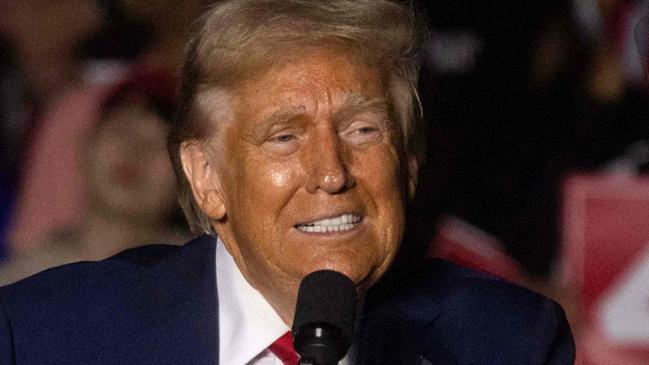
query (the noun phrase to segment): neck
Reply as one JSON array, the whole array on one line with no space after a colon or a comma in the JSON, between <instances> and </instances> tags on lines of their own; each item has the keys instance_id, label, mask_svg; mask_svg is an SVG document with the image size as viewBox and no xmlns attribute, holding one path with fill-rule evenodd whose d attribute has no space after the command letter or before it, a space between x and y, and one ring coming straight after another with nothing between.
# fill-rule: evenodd
<instances>
[{"instance_id":1,"label":"neck","mask_svg":"<svg viewBox=\"0 0 649 365\"><path fill-rule=\"evenodd\" d=\"M273 291L265 293L261 292L275 310L283 321L290 328L292 328L295 312L295 308L297 297L297 290L294 291L296 292L292 292L287 295L280 295L281 291Z\"/></svg>"}]
</instances>

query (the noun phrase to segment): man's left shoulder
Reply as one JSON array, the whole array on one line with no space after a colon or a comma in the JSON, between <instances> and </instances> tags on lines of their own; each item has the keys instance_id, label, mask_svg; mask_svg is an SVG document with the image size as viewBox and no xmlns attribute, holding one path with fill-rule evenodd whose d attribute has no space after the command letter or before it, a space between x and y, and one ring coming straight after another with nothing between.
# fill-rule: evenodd
<instances>
[{"instance_id":1,"label":"man's left shoulder","mask_svg":"<svg viewBox=\"0 0 649 365\"><path fill-rule=\"evenodd\" d=\"M485 273L480 272L440 259L428 259L417 273L417 277L412 279L412 286L400 300L398 305L408 312L414 311L421 306L432 303L439 308L442 318L445 313L452 314L453 320L460 325L475 328L488 328L494 333L500 328L511 333L518 333L529 330L537 332L544 329L539 326L546 326L545 330L558 326L565 321L565 315L560 305L538 293Z\"/></svg>"},{"instance_id":2,"label":"man's left shoulder","mask_svg":"<svg viewBox=\"0 0 649 365\"><path fill-rule=\"evenodd\" d=\"M493 310L495 315L502 317L502 308L514 308L518 309L517 313L523 315L535 311L540 306L547 306L561 308L553 301L536 292L492 275L478 271L441 259L428 259L416 273L410 274L418 276L413 281L413 290L420 290L430 297L434 297L437 304L445 310L456 310L473 306L478 306L482 308L481 312L483 316Z\"/></svg>"},{"instance_id":3,"label":"man's left shoulder","mask_svg":"<svg viewBox=\"0 0 649 365\"><path fill-rule=\"evenodd\" d=\"M384 305L377 308L383 318L397 316L412 326L424 348L436 348L437 357L441 351L449 358L456 359L448 363L465 363L488 364L495 363L570 364L574 361L574 344L570 328L561 307L553 301L539 294L495 277L460 266L444 260L430 259L404 271L386 293Z\"/></svg>"}]
</instances>

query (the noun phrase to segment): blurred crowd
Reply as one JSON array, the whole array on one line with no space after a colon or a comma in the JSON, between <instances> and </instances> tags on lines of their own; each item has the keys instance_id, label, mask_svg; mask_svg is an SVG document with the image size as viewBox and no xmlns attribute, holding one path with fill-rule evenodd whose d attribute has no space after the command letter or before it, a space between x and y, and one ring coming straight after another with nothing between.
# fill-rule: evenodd
<instances>
[{"instance_id":1,"label":"blurred crowd","mask_svg":"<svg viewBox=\"0 0 649 365\"><path fill-rule=\"evenodd\" d=\"M75 261L102 259L135 245L164 242L181 243L189 236L175 200L175 181L166 152L166 135L177 104L177 74L182 62L184 46L191 24L207 4L202 1L163 1L149 2L134 0L105 1L81 0L10 0L0 2L0 145L2 157L0 168L0 235L3 263L0 267L0 283L8 283L47 268Z\"/></svg>"},{"instance_id":2,"label":"blurred crowd","mask_svg":"<svg viewBox=\"0 0 649 365\"><path fill-rule=\"evenodd\" d=\"M565 186L570 177L582 174L621 176L644 176L649 169L649 81L647 74L649 39L649 0L569 0L497 1L459 0L426 2L432 30L427 63L421 84L424 108L430 123L428 157L411 221L427 222L443 219L442 230L454 231L450 238L475 238L478 245L495 242L522 272L518 282L553 298L563 304L576 336L578 364L646 363L646 355L640 355L638 360L624 350L609 351L615 341L602 335L593 314L584 305L584 295L593 295L589 288L567 285L579 272L565 272L566 235ZM439 232L439 225L423 223L414 230L425 248ZM610 248L630 257L624 242L606 242ZM493 260L492 271L503 270L503 261ZM589 283L598 278L578 278ZM464 224L457 229L458 218ZM601 267L591 271L607 271ZM646 336L634 341L646 341Z\"/></svg>"},{"instance_id":3,"label":"blurred crowd","mask_svg":"<svg viewBox=\"0 0 649 365\"><path fill-rule=\"evenodd\" d=\"M421 212L437 211L456 215L499 238L505 245L507 253L517 260L528 274L542 279L552 275L560 247L560 226L561 184L566 176L576 172L610 172L635 174L643 172L649 161L649 104L647 100L648 85L642 65L648 59L645 48L649 35L638 37L642 19L649 16L648 1L621 0L477 1L430 1L427 6L432 29L427 72L422 82L423 100L433 130L429 134L429 160L422 184L426 197L420 204Z\"/></svg>"},{"instance_id":4,"label":"blurred crowd","mask_svg":"<svg viewBox=\"0 0 649 365\"><path fill-rule=\"evenodd\" d=\"M649 104L646 73L649 43L649 0L543 0L521 1L439 0L420 2L430 21L431 32L421 84L421 100L429 123L427 159L410 219L413 250L426 249L435 234L439 217L452 215L502 241L505 251L534 282L552 281L561 247L561 196L564 179L575 172L642 174L649 165ZM43 269L72 261L101 259L138 244L163 241L181 243L188 235L175 202L174 181L166 155L164 138L177 101L177 77L187 36L193 21L210 2L206 0L4 0L0 2L0 246L4 263L0 266L0 283L7 283Z\"/></svg>"}]
</instances>

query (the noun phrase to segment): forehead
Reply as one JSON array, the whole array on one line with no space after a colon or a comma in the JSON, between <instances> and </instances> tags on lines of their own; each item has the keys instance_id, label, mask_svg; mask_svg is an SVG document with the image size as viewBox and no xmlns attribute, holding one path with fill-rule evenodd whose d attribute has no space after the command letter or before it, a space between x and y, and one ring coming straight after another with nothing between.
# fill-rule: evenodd
<instances>
[{"instance_id":1,"label":"forehead","mask_svg":"<svg viewBox=\"0 0 649 365\"><path fill-rule=\"evenodd\" d=\"M379 67L365 61L356 54L341 49L321 47L309 47L290 51L290 54L280 57L278 62L254 76L247 79L231 92L234 108L249 111L250 104L255 104L260 107L266 106L271 109L275 106L282 105L308 109L316 106L309 104L317 101L319 105L326 104L333 107L360 104L370 99L385 98L384 82Z\"/></svg>"},{"instance_id":2,"label":"forehead","mask_svg":"<svg viewBox=\"0 0 649 365\"><path fill-rule=\"evenodd\" d=\"M296 115L307 115L324 109L333 113L338 112L347 107L352 108L369 104L382 104L388 112L392 112L391 100L388 95L383 68L370 62L358 53L348 49L335 46L312 46L287 48L276 52L274 60L262 63L258 69L251 72L236 84L225 89L217 87L199 92L196 105L205 123L205 136L221 141L225 131L235 124L244 129L254 128L251 124L271 119L289 119Z\"/></svg>"}]
</instances>

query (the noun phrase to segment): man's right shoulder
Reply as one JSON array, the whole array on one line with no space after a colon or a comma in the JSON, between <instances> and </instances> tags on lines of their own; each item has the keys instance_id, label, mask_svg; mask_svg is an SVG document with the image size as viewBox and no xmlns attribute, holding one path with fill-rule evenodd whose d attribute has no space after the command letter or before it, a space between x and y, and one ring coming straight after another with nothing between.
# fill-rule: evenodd
<instances>
[{"instance_id":1,"label":"man's right shoulder","mask_svg":"<svg viewBox=\"0 0 649 365\"><path fill-rule=\"evenodd\" d=\"M103 261L74 263L48 270L13 284L0 288L0 363L49 364L53 359L62 364L120 364L125 363L176 364L178 359L192 359L187 363L204 363L203 358L214 357L205 343L213 344L216 334L216 289L215 242L213 237L203 236L180 247L164 245L145 246L124 252ZM169 358L161 358L159 354L170 352ZM203 318L213 318L204 323ZM173 347L181 341L184 345Z\"/></svg>"},{"instance_id":2,"label":"man's right shoulder","mask_svg":"<svg viewBox=\"0 0 649 365\"><path fill-rule=\"evenodd\" d=\"M150 244L126 250L116 255L100 261L85 261L68 264L48 269L9 285L0 288L0 298L6 305L8 300L14 304L48 300L63 300L67 297L72 298L80 296L97 295L104 291L114 289L127 284L131 285L139 280L148 280L150 271L155 270L156 266L183 253L205 244L206 238L202 237L191 241L182 246L165 244Z\"/></svg>"}]
</instances>

